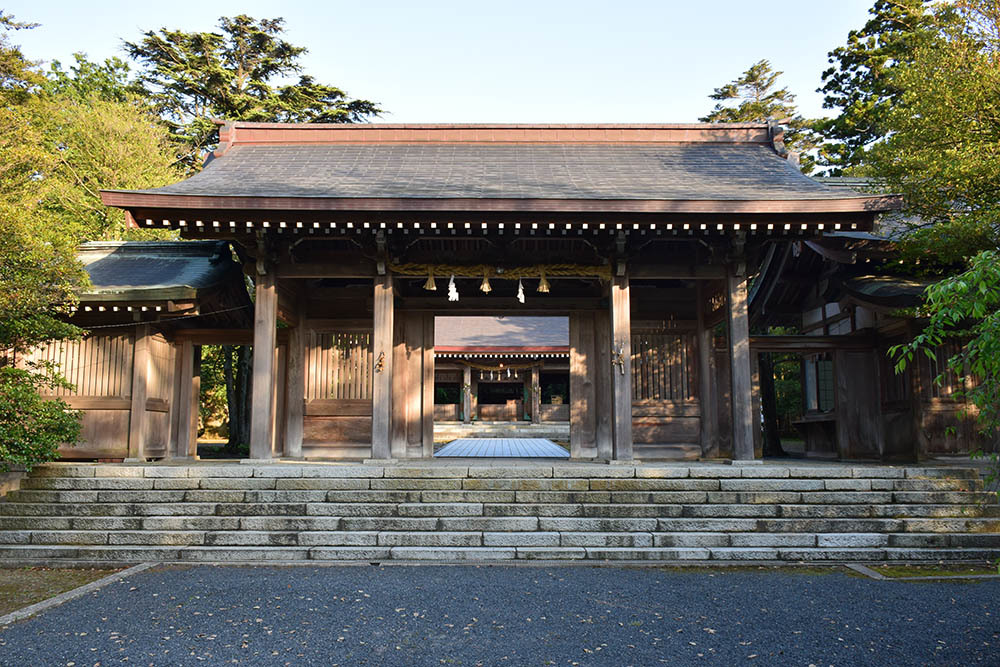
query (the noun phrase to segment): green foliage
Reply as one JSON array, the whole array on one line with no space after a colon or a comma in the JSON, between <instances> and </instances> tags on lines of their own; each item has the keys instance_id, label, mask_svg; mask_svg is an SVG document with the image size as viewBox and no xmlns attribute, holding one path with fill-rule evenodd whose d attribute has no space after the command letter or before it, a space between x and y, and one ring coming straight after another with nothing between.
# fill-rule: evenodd
<instances>
[{"instance_id":1,"label":"green foliage","mask_svg":"<svg viewBox=\"0 0 1000 667\"><path fill-rule=\"evenodd\" d=\"M816 128L827 140L819 163L829 168L830 175L840 175L843 169L865 163L867 149L890 133L887 116L902 103L902 91L892 77L896 69L912 62L917 49L921 47L931 48L940 39L939 26L954 22L954 16L946 6L931 12L938 5L932 0L877 0L869 11L870 19L863 27L848 34L846 44L829 52L829 61L833 66L822 74L823 85L819 90L824 96L824 108L840 110L836 117L817 122Z\"/></svg>"},{"instance_id":2,"label":"green foliage","mask_svg":"<svg viewBox=\"0 0 1000 667\"><path fill-rule=\"evenodd\" d=\"M84 53L74 53L74 64L67 70L63 69L62 63L57 60L52 62L43 87L45 91L54 96L84 102L95 99L112 102L127 103L133 102L142 94L142 88L136 82L129 79L130 69L127 63L116 57L106 59L102 64L89 61Z\"/></svg>"},{"instance_id":3,"label":"green foliage","mask_svg":"<svg viewBox=\"0 0 1000 667\"><path fill-rule=\"evenodd\" d=\"M12 14L5 14L0 9L0 102L6 103L23 101L41 84L42 78L35 69L35 63L26 59L18 46L11 44L7 35L8 32L34 28L37 24L18 22Z\"/></svg>"},{"instance_id":4,"label":"green foliage","mask_svg":"<svg viewBox=\"0 0 1000 667\"><path fill-rule=\"evenodd\" d=\"M32 466L55 459L61 442L74 442L78 439L81 427L78 414L70 409L64 401L43 399L39 391L66 386L60 376L51 369L44 371L37 369L28 370L9 366L0 366L0 471L8 470L10 464L20 464L30 470Z\"/></svg>"},{"instance_id":5,"label":"green foliage","mask_svg":"<svg viewBox=\"0 0 1000 667\"><path fill-rule=\"evenodd\" d=\"M204 432L214 432L221 436L228 436L228 404L226 387L224 358L225 346L211 345L201 346L200 382L201 390L199 404L199 415Z\"/></svg>"},{"instance_id":6,"label":"green foliage","mask_svg":"<svg viewBox=\"0 0 1000 667\"><path fill-rule=\"evenodd\" d=\"M900 372L913 362L915 354L922 353L933 359L943 344L954 341L959 351L947 360L947 367L967 389L957 395L973 403L978 411L978 420L984 431L991 433L1000 428L1000 251L983 251L971 259L967 270L928 287L921 314L928 318L927 326L908 344L892 347L890 352L896 363L896 371ZM939 383L944 379L939 376L935 381Z\"/></svg>"},{"instance_id":7,"label":"green foliage","mask_svg":"<svg viewBox=\"0 0 1000 667\"><path fill-rule=\"evenodd\" d=\"M344 91L334 86L319 83L312 77L301 73L300 60L307 50L281 39L284 21L280 18L258 20L245 15L219 18L219 32L191 32L163 29L144 32L142 40L124 44L129 56L143 65L139 80L160 114L178 137L198 151L217 141L217 127L213 119L255 121L348 123L363 120L381 113L375 102L350 99ZM282 84L281 79L298 74L295 83Z\"/></svg>"},{"instance_id":8,"label":"green foliage","mask_svg":"<svg viewBox=\"0 0 1000 667\"><path fill-rule=\"evenodd\" d=\"M786 87L777 89L778 79L783 72L774 71L769 61L761 60L753 65L735 80L715 90L709 97L718 102L711 112L698 120L703 122L724 123L761 122L776 121L787 127L784 139L787 149L800 154L802 170L807 174L811 169L812 157L807 153L818 145L811 130L811 122L800 116L794 103L795 97Z\"/></svg>"},{"instance_id":9,"label":"green foliage","mask_svg":"<svg viewBox=\"0 0 1000 667\"><path fill-rule=\"evenodd\" d=\"M987 13L994 4L991 0L979 0L947 9L948 15L962 18L942 32L944 41L914 49L910 63L897 66L885 78L897 92L899 103L883 115L883 125L889 136L868 151L863 172L877 178L884 188L902 194L914 228L901 244L907 260L947 266L961 263L981 250L996 249L1000 243L1000 60L1000 24Z\"/></svg>"}]
</instances>

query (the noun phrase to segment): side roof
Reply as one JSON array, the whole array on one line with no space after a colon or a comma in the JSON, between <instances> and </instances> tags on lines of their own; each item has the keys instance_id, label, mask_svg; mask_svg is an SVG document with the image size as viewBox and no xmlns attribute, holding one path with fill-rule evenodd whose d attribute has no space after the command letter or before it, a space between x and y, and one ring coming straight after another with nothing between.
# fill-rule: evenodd
<instances>
[{"instance_id":1,"label":"side roof","mask_svg":"<svg viewBox=\"0 0 1000 667\"><path fill-rule=\"evenodd\" d=\"M558 353L569 352L569 326L567 317L479 316L440 316L435 319L435 351L440 353L497 352L545 352Z\"/></svg>"},{"instance_id":2,"label":"side roof","mask_svg":"<svg viewBox=\"0 0 1000 667\"><path fill-rule=\"evenodd\" d=\"M77 256L90 277L91 285L82 289L79 294L82 301L164 301L197 298L198 291L222 285L241 273L239 265L233 260L228 241L152 241L148 242L88 242L78 247Z\"/></svg>"},{"instance_id":3,"label":"side roof","mask_svg":"<svg viewBox=\"0 0 1000 667\"><path fill-rule=\"evenodd\" d=\"M182 182L150 190L101 192L105 204L130 209L195 209L327 211L535 211L657 213L873 213L898 208L898 198L828 187L805 176L785 157L779 129L763 124L487 125L368 125L229 123L220 130L221 146L203 171Z\"/></svg>"}]
</instances>

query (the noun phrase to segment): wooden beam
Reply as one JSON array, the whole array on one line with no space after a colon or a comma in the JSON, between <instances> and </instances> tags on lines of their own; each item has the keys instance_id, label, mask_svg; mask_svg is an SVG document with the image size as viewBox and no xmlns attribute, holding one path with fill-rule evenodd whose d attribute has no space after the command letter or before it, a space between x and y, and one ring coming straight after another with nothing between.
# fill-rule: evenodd
<instances>
[{"instance_id":1,"label":"wooden beam","mask_svg":"<svg viewBox=\"0 0 1000 667\"><path fill-rule=\"evenodd\" d=\"M732 418L733 438L733 460L754 460L754 425L752 401L752 376L747 305L747 279L745 275L740 276L733 266L727 279L727 297L729 332Z\"/></svg>"},{"instance_id":2,"label":"wooden beam","mask_svg":"<svg viewBox=\"0 0 1000 667\"><path fill-rule=\"evenodd\" d=\"M305 378L305 335L301 325L290 328L287 346L286 398L285 439L285 456L292 458L302 458L304 418Z\"/></svg>"},{"instance_id":3,"label":"wooden beam","mask_svg":"<svg viewBox=\"0 0 1000 667\"><path fill-rule=\"evenodd\" d=\"M145 432L147 389L147 379L149 371L150 357L150 328L147 323L136 327L134 342L131 397L128 443L128 459L135 461L145 461Z\"/></svg>"},{"instance_id":4,"label":"wooden beam","mask_svg":"<svg viewBox=\"0 0 1000 667\"><path fill-rule=\"evenodd\" d=\"M758 335L750 337L750 348L756 352L814 352L838 350L861 350L874 349L877 341L873 335L861 334L833 336L817 335Z\"/></svg>"},{"instance_id":5,"label":"wooden beam","mask_svg":"<svg viewBox=\"0 0 1000 667\"><path fill-rule=\"evenodd\" d=\"M372 457L376 459L388 459L390 455L390 439L391 435L394 315L394 298L393 279L390 274L374 278L373 346L374 370L372 432Z\"/></svg>"},{"instance_id":6,"label":"wooden beam","mask_svg":"<svg viewBox=\"0 0 1000 667\"><path fill-rule=\"evenodd\" d=\"M337 256L335 261L316 263L294 263L286 262L279 265L276 269L279 279L339 278L371 278L376 275L376 265L374 261L365 258L355 257Z\"/></svg>"},{"instance_id":7,"label":"wooden beam","mask_svg":"<svg viewBox=\"0 0 1000 667\"><path fill-rule=\"evenodd\" d=\"M272 436L272 424L274 416L274 407L272 397L273 386L275 379L275 364L274 351L276 343L277 296L275 286L275 275L271 272L264 273L258 272L256 290L253 349L252 400L250 444L250 459L269 459L273 457Z\"/></svg>"},{"instance_id":8,"label":"wooden beam","mask_svg":"<svg viewBox=\"0 0 1000 667\"><path fill-rule=\"evenodd\" d=\"M614 276L611 285L611 304L610 315L611 319L613 355L612 386L612 420L613 452L615 460L627 461L633 459L632 416L631 319L630 309L629 276Z\"/></svg>"},{"instance_id":9,"label":"wooden beam","mask_svg":"<svg viewBox=\"0 0 1000 667\"><path fill-rule=\"evenodd\" d=\"M725 267L720 265L702 264L685 265L675 264L638 264L634 263L629 265L629 276L631 280L640 279L721 279L725 278Z\"/></svg>"},{"instance_id":10,"label":"wooden beam","mask_svg":"<svg viewBox=\"0 0 1000 667\"><path fill-rule=\"evenodd\" d=\"M607 300L595 297L552 297L532 294L524 304L519 304L510 299L511 305L504 304L496 297L482 297L462 295L459 302L448 302L443 296L431 297L407 297L400 300L398 309L402 311L427 311L442 315L458 314L465 315L475 314L492 315L499 313L522 313L531 311L554 315L567 314L572 312L591 311L607 306Z\"/></svg>"}]
</instances>

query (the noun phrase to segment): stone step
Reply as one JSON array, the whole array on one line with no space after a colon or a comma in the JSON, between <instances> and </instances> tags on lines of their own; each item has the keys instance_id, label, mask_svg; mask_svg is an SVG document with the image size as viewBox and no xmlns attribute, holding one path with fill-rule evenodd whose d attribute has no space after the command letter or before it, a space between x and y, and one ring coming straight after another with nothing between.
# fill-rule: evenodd
<instances>
[{"instance_id":1,"label":"stone step","mask_svg":"<svg viewBox=\"0 0 1000 667\"><path fill-rule=\"evenodd\" d=\"M463 561L486 562L521 559L614 561L621 562L652 561L666 562L703 561L783 561L790 562L899 561L988 560L997 556L998 550L977 548L843 547L540 547L527 546L505 547L404 546L260 547L234 546L189 546L183 547L131 545L111 546L0 545L0 559L10 563L49 563L61 561L81 563L180 562L262 562L324 560L372 562L392 561Z\"/></svg>"}]
</instances>

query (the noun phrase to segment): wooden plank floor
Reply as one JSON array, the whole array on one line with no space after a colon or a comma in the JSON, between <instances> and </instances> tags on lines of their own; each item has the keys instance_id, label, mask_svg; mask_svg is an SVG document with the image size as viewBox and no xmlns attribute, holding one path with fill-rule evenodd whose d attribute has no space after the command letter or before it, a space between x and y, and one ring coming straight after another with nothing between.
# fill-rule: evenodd
<instances>
[{"instance_id":1,"label":"wooden plank floor","mask_svg":"<svg viewBox=\"0 0 1000 667\"><path fill-rule=\"evenodd\" d=\"M569 458L569 452L550 440L542 438L463 438L451 441L435 453L434 457L475 457L520 458L538 457L549 458Z\"/></svg>"}]
</instances>

